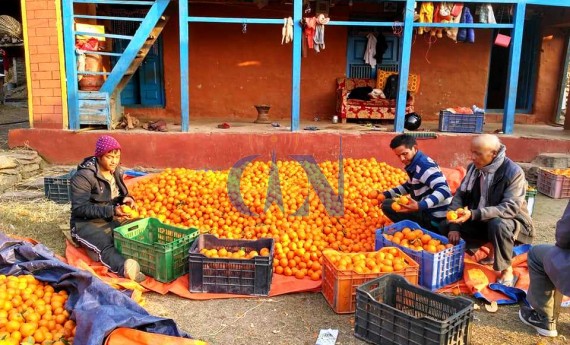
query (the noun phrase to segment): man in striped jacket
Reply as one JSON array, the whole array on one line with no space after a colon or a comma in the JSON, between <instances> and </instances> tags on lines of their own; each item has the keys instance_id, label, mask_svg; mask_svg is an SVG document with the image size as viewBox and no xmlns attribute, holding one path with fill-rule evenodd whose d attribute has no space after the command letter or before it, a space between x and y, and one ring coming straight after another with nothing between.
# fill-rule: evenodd
<instances>
[{"instance_id":1,"label":"man in striped jacket","mask_svg":"<svg viewBox=\"0 0 570 345\"><path fill-rule=\"evenodd\" d=\"M448 206L453 198L446 179L438 165L429 157L419 150L416 139L408 134L402 134L393 138L390 144L391 149L405 166L405 170L409 177L405 183L389 190L383 192L385 200L382 205L382 210L387 217L394 222L406 219L417 223L424 228L432 231L439 232L439 223L445 219ZM393 199L400 195L410 195L408 205L400 205L401 209L396 211L392 207Z\"/></svg>"}]
</instances>

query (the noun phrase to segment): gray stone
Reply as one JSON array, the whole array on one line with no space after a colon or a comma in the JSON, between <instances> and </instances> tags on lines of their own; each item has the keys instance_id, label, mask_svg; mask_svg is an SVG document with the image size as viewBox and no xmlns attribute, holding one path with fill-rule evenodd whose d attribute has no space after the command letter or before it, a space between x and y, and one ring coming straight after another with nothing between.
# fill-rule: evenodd
<instances>
[{"instance_id":1,"label":"gray stone","mask_svg":"<svg viewBox=\"0 0 570 345\"><path fill-rule=\"evenodd\" d=\"M16 168L11 168L13 169L1 169L0 171L0 175L18 175L20 173L20 169Z\"/></svg>"},{"instance_id":2,"label":"gray stone","mask_svg":"<svg viewBox=\"0 0 570 345\"><path fill-rule=\"evenodd\" d=\"M42 159L41 158L36 151L30 150L15 150L13 151L9 151L9 155L17 159L22 160L33 160L38 158Z\"/></svg>"},{"instance_id":3,"label":"gray stone","mask_svg":"<svg viewBox=\"0 0 570 345\"><path fill-rule=\"evenodd\" d=\"M39 173L40 171L40 165L38 164L27 164L22 166L22 172L35 172Z\"/></svg>"},{"instance_id":4,"label":"gray stone","mask_svg":"<svg viewBox=\"0 0 570 345\"><path fill-rule=\"evenodd\" d=\"M17 160L12 157L11 157L4 155L0 155L0 169L6 169L15 168L19 165Z\"/></svg>"},{"instance_id":5,"label":"gray stone","mask_svg":"<svg viewBox=\"0 0 570 345\"><path fill-rule=\"evenodd\" d=\"M41 199L45 197L44 193L39 191L34 191L27 190L23 191L14 191L6 192L1 195L0 196L0 200L2 201L19 200L17 201L28 200L34 200Z\"/></svg>"},{"instance_id":6,"label":"gray stone","mask_svg":"<svg viewBox=\"0 0 570 345\"><path fill-rule=\"evenodd\" d=\"M20 173L22 180L28 179L32 177L37 176L39 172L38 170L33 170L31 171L23 171Z\"/></svg>"},{"instance_id":7,"label":"gray stone","mask_svg":"<svg viewBox=\"0 0 570 345\"><path fill-rule=\"evenodd\" d=\"M39 178L35 178L27 180L19 184L19 186L24 188L39 189L43 190L44 188L44 178L42 177L37 177Z\"/></svg>"},{"instance_id":8,"label":"gray stone","mask_svg":"<svg viewBox=\"0 0 570 345\"><path fill-rule=\"evenodd\" d=\"M14 187L20 180L20 176L18 175L4 175L0 174L0 191L4 191L7 189Z\"/></svg>"},{"instance_id":9,"label":"gray stone","mask_svg":"<svg viewBox=\"0 0 570 345\"><path fill-rule=\"evenodd\" d=\"M532 162L534 164L538 166L552 168L568 168L570 165L570 155L563 153L544 153L537 156Z\"/></svg>"}]
</instances>

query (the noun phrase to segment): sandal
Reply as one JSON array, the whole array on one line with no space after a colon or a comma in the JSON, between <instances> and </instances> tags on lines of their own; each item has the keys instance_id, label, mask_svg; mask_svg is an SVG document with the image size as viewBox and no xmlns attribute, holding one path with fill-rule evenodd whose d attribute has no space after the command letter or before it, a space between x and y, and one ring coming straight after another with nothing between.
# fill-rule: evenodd
<instances>
[{"instance_id":1,"label":"sandal","mask_svg":"<svg viewBox=\"0 0 570 345\"><path fill-rule=\"evenodd\" d=\"M482 265L493 265L495 261L493 257L488 256L488 257L485 258L480 260L478 263Z\"/></svg>"}]
</instances>

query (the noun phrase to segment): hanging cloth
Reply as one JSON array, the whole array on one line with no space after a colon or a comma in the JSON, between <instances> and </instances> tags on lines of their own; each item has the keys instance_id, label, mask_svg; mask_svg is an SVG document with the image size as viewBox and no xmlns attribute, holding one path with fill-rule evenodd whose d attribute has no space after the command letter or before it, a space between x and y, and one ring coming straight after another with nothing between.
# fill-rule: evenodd
<instances>
[{"instance_id":1,"label":"hanging cloth","mask_svg":"<svg viewBox=\"0 0 570 345\"><path fill-rule=\"evenodd\" d=\"M488 4L484 4L480 7L479 12L480 10L479 17L479 22L482 23L496 24L496 19L494 15L493 7L489 2Z\"/></svg>"},{"instance_id":2,"label":"hanging cloth","mask_svg":"<svg viewBox=\"0 0 570 345\"><path fill-rule=\"evenodd\" d=\"M376 53L374 57L377 61L378 66L382 63L382 59L384 54L388 48L388 45L384 36L382 33L379 33L377 37L376 49Z\"/></svg>"},{"instance_id":3,"label":"hanging cloth","mask_svg":"<svg viewBox=\"0 0 570 345\"><path fill-rule=\"evenodd\" d=\"M462 15L463 5L462 3L455 3L452 8L451 12L452 20L451 18L451 23L460 23ZM447 37L451 39L456 42L457 42L457 36L459 28L455 27L451 28L446 28L446 33Z\"/></svg>"},{"instance_id":4,"label":"hanging cloth","mask_svg":"<svg viewBox=\"0 0 570 345\"><path fill-rule=\"evenodd\" d=\"M423 2L420 7L419 16L419 22L422 23L433 23L434 6L432 2ZM427 27L419 27L418 30L418 34L421 35L425 32L429 32L431 28Z\"/></svg>"},{"instance_id":5,"label":"hanging cloth","mask_svg":"<svg viewBox=\"0 0 570 345\"><path fill-rule=\"evenodd\" d=\"M374 34L370 32L367 36L367 40L368 38L366 49L364 55L364 62L374 67L377 65L377 61L375 57L376 55L376 48L377 40Z\"/></svg>"},{"instance_id":6,"label":"hanging cloth","mask_svg":"<svg viewBox=\"0 0 570 345\"><path fill-rule=\"evenodd\" d=\"M304 32L307 42L309 50L314 48L314 39L316 27L316 19L315 17L311 17L309 18L305 18L305 27Z\"/></svg>"},{"instance_id":7,"label":"hanging cloth","mask_svg":"<svg viewBox=\"0 0 570 345\"><path fill-rule=\"evenodd\" d=\"M316 52L320 52L320 51L325 49L324 34L325 30L325 26L322 24L317 24L316 26L314 38L313 37L314 43L314 48Z\"/></svg>"},{"instance_id":8,"label":"hanging cloth","mask_svg":"<svg viewBox=\"0 0 570 345\"><path fill-rule=\"evenodd\" d=\"M459 42L474 43L475 39L475 33L473 28L461 28L458 32L457 37L457 41ZM470 12L469 8L466 5L463 10L462 16L461 19L461 23L469 23L469 24L473 23L473 17Z\"/></svg>"},{"instance_id":9,"label":"hanging cloth","mask_svg":"<svg viewBox=\"0 0 570 345\"><path fill-rule=\"evenodd\" d=\"M282 40L281 44L288 43L292 42L293 38L293 21L291 17L287 17L289 18L284 18L284 25L282 29Z\"/></svg>"}]
</instances>

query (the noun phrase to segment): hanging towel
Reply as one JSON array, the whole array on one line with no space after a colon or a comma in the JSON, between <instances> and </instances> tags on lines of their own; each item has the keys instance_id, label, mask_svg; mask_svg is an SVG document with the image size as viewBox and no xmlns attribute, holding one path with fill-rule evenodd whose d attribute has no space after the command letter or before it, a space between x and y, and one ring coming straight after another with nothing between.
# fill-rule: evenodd
<instances>
[{"instance_id":1,"label":"hanging towel","mask_svg":"<svg viewBox=\"0 0 570 345\"><path fill-rule=\"evenodd\" d=\"M419 18L419 22L422 23L433 23L434 6L432 2L423 2L420 7ZM429 32L431 28L423 27L419 27L418 30L418 34L421 35L425 32Z\"/></svg>"},{"instance_id":2,"label":"hanging towel","mask_svg":"<svg viewBox=\"0 0 570 345\"><path fill-rule=\"evenodd\" d=\"M484 23L495 24L496 22L492 5L489 2L488 4L484 4L480 7L479 20L480 23Z\"/></svg>"},{"instance_id":3,"label":"hanging towel","mask_svg":"<svg viewBox=\"0 0 570 345\"><path fill-rule=\"evenodd\" d=\"M314 38L313 37L314 43L314 48L316 52L320 52L320 51L325 49L324 34L325 30L325 26L321 24L317 24L316 26Z\"/></svg>"},{"instance_id":4,"label":"hanging towel","mask_svg":"<svg viewBox=\"0 0 570 345\"><path fill-rule=\"evenodd\" d=\"M293 21L291 17L287 17L289 18L284 18L284 25L282 29L282 40L281 44L288 43L292 42L293 38Z\"/></svg>"},{"instance_id":5,"label":"hanging towel","mask_svg":"<svg viewBox=\"0 0 570 345\"><path fill-rule=\"evenodd\" d=\"M367 40L368 38L366 49L364 55L364 62L374 67L377 65L377 61L375 57L376 55L376 48L377 40L374 34L370 32L367 36Z\"/></svg>"},{"instance_id":6,"label":"hanging towel","mask_svg":"<svg viewBox=\"0 0 570 345\"><path fill-rule=\"evenodd\" d=\"M475 33L473 28L461 28L458 32L457 37L457 41L459 42L474 43L475 39ZM462 16L461 19L461 23L473 23L473 17L470 12L469 8L466 5L463 10Z\"/></svg>"},{"instance_id":7,"label":"hanging towel","mask_svg":"<svg viewBox=\"0 0 570 345\"><path fill-rule=\"evenodd\" d=\"M452 17L451 23L460 23L461 19L462 16L461 16L463 8L463 4L461 3L455 3L453 6L451 13ZM453 27L455 28L447 28L446 31L447 37L457 42L458 27Z\"/></svg>"}]
</instances>

